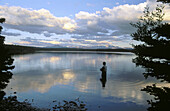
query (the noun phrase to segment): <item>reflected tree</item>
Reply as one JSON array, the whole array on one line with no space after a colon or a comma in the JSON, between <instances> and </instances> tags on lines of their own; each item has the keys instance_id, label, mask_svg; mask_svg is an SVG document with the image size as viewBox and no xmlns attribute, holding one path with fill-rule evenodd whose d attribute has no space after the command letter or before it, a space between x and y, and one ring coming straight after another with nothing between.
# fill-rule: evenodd
<instances>
[{"instance_id":1,"label":"reflected tree","mask_svg":"<svg viewBox=\"0 0 170 111\"><path fill-rule=\"evenodd\" d=\"M134 49L134 53L138 56L132 61L138 66L141 66L146 69L144 76L146 78L150 77L154 77L162 82L166 82L169 83L170 81L170 53L168 53L168 52L170 48L170 24L163 21L163 17L164 15L163 10L164 6L162 5L158 5L160 6L157 6L155 11L151 12L149 11L149 7L146 7L144 11L144 16L141 17L137 23L132 23L130 24L136 28L137 28L136 32L130 35L132 36L134 40L139 41L141 43L137 45L133 45ZM170 102L170 88L168 87L159 87L154 84L151 86L147 86L141 90L145 91L151 95L153 95L155 100L148 100L148 105L149 103L151 107L148 108L149 111L158 111L162 110L166 111ZM167 4L167 1L163 2Z\"/></svg>"},{"instance_id":2,"label":"reflected tree","mask_svg":"<svg viewBox=\"0 0 170 111\"><path fill-rule=\"evenodd\" d=\"M159 87L154 84L151 86L147 86L141 90L144 91L145 91L151 95L153 95L155 100L156 101L151 100L147 100L148 104L152 106L148 108L148 111L169 111L170 99L170 88L168 87Z\"/></svg>"},{"instance_id":3,"label":"reflected tree","mask_svg":"<svg viewBox=\"0 0 170 111\"><path fill-rule=\"evenodd\" d=\"M10 54L8 54L8 50L5 48L4 43L5 37L0 35L0 100L2 100L5 94L5 92L1 90L4 89L7 85L7 84L12 77L12 72L10 70L14 69L14 68L13 64L12 66L14 59L12 59ZM0 18L0 22L1 24L5 22L5 19L4 18ZM0 34L2 29L3 29L1 25L0 27Z\"/></svg>"}]
</instances>

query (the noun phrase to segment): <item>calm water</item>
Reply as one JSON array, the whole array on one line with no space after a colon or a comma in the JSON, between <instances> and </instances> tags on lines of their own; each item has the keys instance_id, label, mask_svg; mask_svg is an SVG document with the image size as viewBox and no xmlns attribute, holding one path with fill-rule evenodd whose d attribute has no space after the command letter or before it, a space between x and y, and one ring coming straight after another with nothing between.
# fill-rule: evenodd
<instances>
[{"instance_id":1,"label":"calm water","mask_svg":"<svg viewBox=\"0 0 170 111\"><path fill-rule=\"evenodd\" d=\"M51 108L55 103L51 102L57 99L57 102L61 102L64 100L74 100L77 98L85 102L89 111L113 111L111 110L120 111L144 111L148 106L146 100L152 97L145 92L139 91L144 87L150 84L155 83L156 80L150 78L150 79L145 80L142 74L144 71L144 69L137 67L132 62L132 58L135 58L135 55L131 54L123 54L115 53L117 54L107 53L98 53L66 52L42 52L40 53L30 54L14 56L15 61L14 62L15 68L13 71L13 78L10 82L8 86L5 90L9 96L11 92L17 92L18 99L22 101L26 99L30 101L34 98L33 105L40 107ZM104 88L100 80L101 74L100 70L103 61L106 61L108 70L107 73L107 81Z\"/></svg>"}]
</instances>

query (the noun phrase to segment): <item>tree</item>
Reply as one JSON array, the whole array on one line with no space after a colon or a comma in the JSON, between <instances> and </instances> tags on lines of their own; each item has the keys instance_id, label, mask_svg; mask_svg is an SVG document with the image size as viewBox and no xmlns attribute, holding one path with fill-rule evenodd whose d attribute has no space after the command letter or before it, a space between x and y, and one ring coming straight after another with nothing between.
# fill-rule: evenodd
<instances>
[{"instance_id":1,"label":"tree","mask_svg":"<svg viewBox=\"0 0 170 111\"><path fill-rule=\"evenodd\" d=\"M157 0L158 2L169 3L170 3L170 0Z\"/></svg>"},{"instance_id":2,"label":"tree","mask_svg":"<svg viewBox=\"0 0 170 111\"><path fill-rule=\"evenodd\" d=\"M12 73L12 72L8 70L11 70L15 67L11 64L13 64L14 59L12 59L10 54L8 54L8 50L6 48L5 50L4 43L5 37L0 35L0 100L2 100L2 99L5 94L5 92L1 90L3 89L8 85L6 84L10 81L8 80L11 79L13 74ZM0 18L0 23L6 22L5 21L5 19L4 18ZM0 27L0 33L1 35L1 30L3 29L1 25Z\"/></svg>"},{"instance_id":3,"label":"tree","mask_svg":"<svg viewBox=\"0 0 170 111\"><path fill-rule=\"evenodd\" d=\"M170 70L170 64L169 66L170 60L170 53L167 53L167 52L170 48L170 34L169 32L170 28L170 24L166 23L163 22L163 18L164 14L162 10L163 10L164 6L163 7L162 5L157 7L155 12L150 12L148 7L146 7L144 12L144 16L140 18L140 20L136 23L131 23L131 25L137 28L137 31L130 36L132 36L134 40L141 41L141 44L137 45L133 45L134 49L134 52L137 56L137 58L133 59L133 62L136 63L137 66L142 66L142 67L147 69L147 73L144 73L144 75L147 79L148 76L154 76L158 79L160 79L165 80L170 82L170 75L166 73L170 73L169 68Z\"/></svg>"},{"instance_id":4,"label":"tree","mask_svg":"<svg viewBox=\"0 0 170 111\"><path fill-rule=\"evenodd\" d=\"M137 31L130 35L134 38L133 39L141 42L141 44L137 45L133 45L134 49L134 53L138 56L132 61L138 66L141 66L146 69L145 73L143 73L145 78L151 77L155 77L156 78L162 82L164 81L170 83L170 52L169 54L170 46L170 24L163 21L163 15L164 17L163 9L164 7L165 6L161 5L156 7L156 11L151 12L149 11L149 7L146 7L144 11L144 16L141 17L138 22L134 23L131 23L131 25L137 28ZM150 111L158 111L162 110L166 111L169 107L170 101L170 88L168 87L157 87L155 83L151 86L147 86L141 90L146 92L155 97L155 101L149 100L148 99L148 104L152 105L147 109ZM164 1L164 3L168 3L168 0L158 0L160 1Z\"/></svg>"}]
</instances>

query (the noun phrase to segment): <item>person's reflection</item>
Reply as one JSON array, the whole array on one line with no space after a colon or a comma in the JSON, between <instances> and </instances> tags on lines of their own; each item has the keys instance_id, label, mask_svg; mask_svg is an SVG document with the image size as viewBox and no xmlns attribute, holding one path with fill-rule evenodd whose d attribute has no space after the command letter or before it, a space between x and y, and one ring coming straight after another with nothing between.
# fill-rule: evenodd
<instances>
[{"instance_id":1,"label":"person's reflection","mask_svg":"<svg viewBox=\"0 0 170 111\"><path fill-rule=\"evenodd\" d=\"M103 89L104 88L107 80L106 76L107 74L107 69L106 62L103 62L103 67L99 70L102 72L100 80L102 84Z\"/></svg>"}]
</instances>

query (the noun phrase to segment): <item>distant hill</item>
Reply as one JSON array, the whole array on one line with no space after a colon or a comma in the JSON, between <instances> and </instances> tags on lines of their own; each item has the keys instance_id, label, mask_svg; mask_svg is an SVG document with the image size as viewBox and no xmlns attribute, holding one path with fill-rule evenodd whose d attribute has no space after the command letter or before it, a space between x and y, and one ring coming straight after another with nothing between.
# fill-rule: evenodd
<instances>
[{"instance_id":1,"label":"distant hill","mask_svg":"<svg viewBox=\"0 0 170 111\"><path fill-rule=\"evenodd\" d=\"M122 48L117 46L113 46L109 45L110 46L105 47L107 46L88 46L90 47L86 46L79 46L78 50L79 49L122 49ZM69 47L62 45L54 45L45 47L43 48L76 48L74 47ZM125 49L126 49L126 48L125 47Z\"/></svg>"},{"instance_id":2,"label":"distant hill","mask_svg":"<svg viewBox=\"0 0 170 111\"><path fill-rule=\"evenodd\" d=\"M35 47L24 46L14 45L5 45L5 46L8 50L9 53L13 55L16 54L21 54L32 53L36 52L37 48Z\"/></svg>"},{"instance_id":3,"label":"distant hill","mask_svg":"<svg viewBox=\"0 0 170 111\"><path fill-rule=\"evenodd\" d=\"M16 45L5 45L5 46L9 51L10 54L22 54L31 53L35 53L37 51L100 51L115 52L133 52L133 49L93 49L77 48L66 48L60 47L61 48L56 48L52 47L54 48L48 47L50 48L46 47L42 48L38 47L22 46Z\"/></svg>"},{"instance_id":4,"label":"distant hill","mask_svg":"<svg viewBox=\"0 0 170 111\"><path fill-rule=\"evenodd\" d=\"M59 45L54 45L52 46L42 47L45 48L67 48Z\"/></svg>"}]
</instances>

